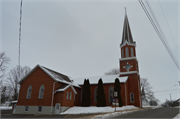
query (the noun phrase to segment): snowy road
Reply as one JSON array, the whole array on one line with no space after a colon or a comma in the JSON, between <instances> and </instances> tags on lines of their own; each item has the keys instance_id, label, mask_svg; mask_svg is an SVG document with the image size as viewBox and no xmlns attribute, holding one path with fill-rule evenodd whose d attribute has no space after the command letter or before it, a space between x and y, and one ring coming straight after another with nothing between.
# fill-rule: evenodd
<instances>
[{"instance_id":1,"label":"snowy road","mask_svg":"<svg viewBox=\"0 0 180 119\"><path fill-rule=\"evenodd\" d=\"M179 112L179 108L158 108L156 109L152 109L148 110L138 111L131 113L126 114L115 117L113 118L174 118Z\"/></svg>"}]
</instances>

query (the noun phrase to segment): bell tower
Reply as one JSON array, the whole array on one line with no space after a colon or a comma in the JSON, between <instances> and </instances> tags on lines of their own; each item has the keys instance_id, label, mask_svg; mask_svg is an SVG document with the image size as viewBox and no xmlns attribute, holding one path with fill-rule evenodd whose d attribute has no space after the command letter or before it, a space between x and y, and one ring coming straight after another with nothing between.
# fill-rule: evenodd
<instances>
[{"instance_id":1,"label":"bell tower","mask_svg":"<svg viewBox=\"0 0 180 119\"><path fill-rule=\"evenodd\" d=\"M127 76L128 76L128 81L126 82L127 88L126 86L127 96L127 104L130 105L132 105L131 104L136 106L141 107L141 98L140 81L140 77L139 72L138 61L136 57L136 42L134 41L132 36L130 27L126 11L125 9L125 14L124 23L123 27L122 40L120 45L121 57L119 60L120 66L120 77Z\"/></svg>"}]
</instances>

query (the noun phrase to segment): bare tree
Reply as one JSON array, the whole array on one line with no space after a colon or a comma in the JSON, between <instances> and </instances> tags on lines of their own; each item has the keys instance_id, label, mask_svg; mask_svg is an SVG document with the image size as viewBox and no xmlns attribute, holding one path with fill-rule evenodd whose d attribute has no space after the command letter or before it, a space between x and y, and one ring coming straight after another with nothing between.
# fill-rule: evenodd
<instances>
[{"instance_id":1,"label":"bare tree","mask_svg":"<svg viewBox=\"0 0 180 119\"><path fill-rule=\"evenodd\" d=\"M7 68L7 66L6 66L10 61L10 59L6 56L5 52L1 52L3 53L0 53L0 77L1 81Z\"/></svg>"},{"instance_id":2,"label":"bare tree","mask_svg":"<svg viewBox=\"0 0 180 119\"><path fill-rule=\"evenodd\" d=\"M118 68L114 68L114 69L109 70L111 71L105 72L105 75L111 75L120 74L120 70Z\"/></svg>"},{"instance_id":3,"label":"bare tree","mask_svg":"<svg viewBox=\"0 0 180 119\"><path fill-rule=\"evenodd\" d=\"M11 88L12 89L8 91L13 91L10 93L14 95L13 96L12 99L15 100L17 100L18 96L18 92L20 87L18 84L19 80L21 79L28 74L31 69L29 69L31 68L27 66L21 67L20 65L20 78L19 75L19 66L14 67L13 70L12 68L8 74L7 81L8 79Z\"/></svg>"}]
</instances>

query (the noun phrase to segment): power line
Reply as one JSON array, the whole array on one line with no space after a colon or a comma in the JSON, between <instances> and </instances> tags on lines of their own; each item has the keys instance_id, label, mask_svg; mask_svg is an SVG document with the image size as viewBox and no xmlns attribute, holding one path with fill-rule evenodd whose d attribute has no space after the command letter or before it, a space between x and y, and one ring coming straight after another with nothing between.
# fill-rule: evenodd
<instances>
[{"instance_id":1,"label":"power line","mask_svg":"<svg viewBox=\"0 0 180 119\"><path fill-rule=\"evenodd\" d=\"M163 39L161 40L164 40L165 44L168 49L168 50L177 64L179 66L177 61L173 53L172 52L171 48L170 48L165 36L159 24L158 20L157 20L155 15L149 3L148 4L148 0L145 0L147 6L151 13L153 18L154 18L154 20L157 25L157 27L160 31L160 33Z\"/></svg>"},{"instance_id":2,"label":"power line","mask_svg":"<svg viewBox=\"0 0 180 119\"><path fill-rule=\"evenodd\" d=\"M180 71L180 68L177 61L176 60L170 49L167 44L165 40L164 40L162 35L159 31L156 25L151 17L151 16L146 8L146 7L143 2L142 0L139 0L139 4L140 3L148 18L156 32L162 42L170 56L175 64Z\"/></svg>"},{"instance_id":3,"label":"power line","mask_svg":"<svg viewBox=\"0 0 180 119\"><path fill-rule=\"evenodd\" d=\"M170 32L173 40L178 51L178 48L174 38L171 30L166 17L161 5L159 1L160 0L158 0L160 7L165 19Z\"/></svg>"}]
</instances>

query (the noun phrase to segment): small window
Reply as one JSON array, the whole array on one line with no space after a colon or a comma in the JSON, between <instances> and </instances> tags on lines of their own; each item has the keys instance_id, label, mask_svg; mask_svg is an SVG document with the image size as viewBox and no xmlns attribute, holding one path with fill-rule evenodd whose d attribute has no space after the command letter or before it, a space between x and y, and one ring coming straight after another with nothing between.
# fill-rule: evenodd
<instances>
[{"instance_id":1,"label":"small window","mask_svg":"<svg viewBox=\"0 0 180 119\"><path fill-rule=\"evenodd\" d=\"M41 85L39 92L39 98L43 98L44 90L44 85Z\"/></svg>"},{"instance_id":2,"label":"small window","mask_svg":"<svg viewBox=\"0 0 180 119\"><path fill-rule=\"evenodd\" d=\"M125 50L126 50L126 57L129 57L129 51L127 46Z\"/></svg>"},{"instance_id":3,"label":"small window","mask_svg":"<svg viewBox=\"0 0 180 119\"><path fill-rule=\"evenodd\" d=\"M70 101L72 97L72 93L70 91Z\"/></svg>"},{"instance_id":4,"label":"small window","mask_svg":"<svg viewBox=\"0 0 180 119\"><path fill-rule=\"evenodd\" d=\"M122 49L122 58L124 58L124 49Z\"/></svg>"},{"instance_id":5,"label":"small window","mask_svg":"<svg viewBox=\"0 0 180 119\"><path fill-rule=\"evenodd\" d=\"M130 101L133 102L134 102L134 95L131 91L130 96Z\"/></svg>"},{"instance_id":6,"label":"small window","mask_svg":"<svg viewBox=\"0 0 180 119\"><path fill-rule=\"evenodd\" d=\"M97 102L97 91L98 87L96 87L95 90L95 96L94 94L95 98L95 102Z\"/></svg>"},{"instance_id":7,"label":"small window","mask_svg":"<svg viewBox=\"0 0 180 119\"><path fill-rule=\"evenodd\" d=\"M67 94L66 98L68 101L68 99L69 94L67 90Z\"/></svg>"},{"instance_id":8,"label":"small window","mask_svg":"<svg viewBox=\"0 0 180 119\"><path fill-rule=\"evenodd\" d=\"M26 98L30 99L31 98L32 86L31 85L28 87L27 94Z\"/></svg>"},{"instance_id":9,"label":"small window","mask_svg":"<svg viewBox=\"0 0 180 119\"><path fill-rule=\"evenodd\" d=\"M28 106L25 106L25 111L28 111Z\"/></svg>"},{"instance_id":10,"label":"small window","mask_svg":"<svg viewBox=\"0 0 180 119\"><path fill-rule=\"evenodd\" d=\"M134 52L132 46L131 49L131 57L134 57Z\"/></svg>"},{"instance_id":11,"label":"small window","mask_svg":"<svg viewBox=\"0 0 180 119\"><path fill-rule=\"evenodd\" d=\"M42 106L39 106L38 108L38 112L41 112L42 110Z\"/></svg>"}]
</instances>

